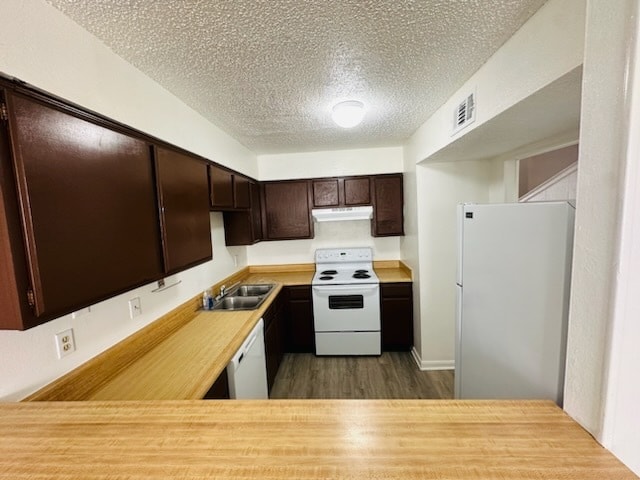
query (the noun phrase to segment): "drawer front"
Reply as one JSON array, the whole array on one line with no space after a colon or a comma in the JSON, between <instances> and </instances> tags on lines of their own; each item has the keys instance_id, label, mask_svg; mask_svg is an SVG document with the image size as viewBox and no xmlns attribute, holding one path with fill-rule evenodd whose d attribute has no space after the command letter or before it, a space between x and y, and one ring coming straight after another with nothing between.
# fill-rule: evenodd
<instances>
[{"instance_id":1,"label":"drawer front","mask_svg":"<svg viewBox=\"0 0 640 480\"><path fill-rule=\"evenodd\" d=\"M311 300L311 285L305 285L303 286L292 286L286 287L288 291L290 301L291 300Z\"/></svg>"},{"instance_id":2,"label":"drawer front","mask_svg":"<svg viewBox=\"0 0 640 480\"><path fill-rule=\"evenodd\" d=\"M402 297L412 297L412 283L392 283L388 284L384 283L381 283L381 298Z\"/></svg>"}]
</instances>

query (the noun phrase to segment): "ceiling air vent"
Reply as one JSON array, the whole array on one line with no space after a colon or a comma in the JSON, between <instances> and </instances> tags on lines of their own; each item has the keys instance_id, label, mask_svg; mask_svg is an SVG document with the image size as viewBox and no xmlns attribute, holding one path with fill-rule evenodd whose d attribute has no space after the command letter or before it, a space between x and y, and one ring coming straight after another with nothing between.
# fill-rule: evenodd
<instances>
[{"instance_id":1,"label":"ceiling air vent","mask_svg":"<svg viewBox=\"0 0 640 480\"><path fill-rule=\"evenodd\" d=\"M457 106L454 113L454 124L453 133L456 133L464 128L475 120L475 94L471 93L459 104Z\"/></svg>"}]
</instances>

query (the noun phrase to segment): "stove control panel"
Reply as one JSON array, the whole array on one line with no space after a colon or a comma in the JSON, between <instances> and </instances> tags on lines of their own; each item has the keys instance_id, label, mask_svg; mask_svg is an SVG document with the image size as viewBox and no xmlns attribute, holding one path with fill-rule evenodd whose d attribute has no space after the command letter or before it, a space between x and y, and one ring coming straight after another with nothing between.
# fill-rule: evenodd
<instances>
[{"instance_id":1,"label":"stove control panel","mask_svg":"<svg viewBox=\"0 0 640 480\"><path fill-rule=\"evenodd\" d=\"M344 263L371 262L373 258L373 253L371 248L367 247L363 247L361 248L331 249L318 249L315 253L315 263Z\"/></svg>"}]
</instances>

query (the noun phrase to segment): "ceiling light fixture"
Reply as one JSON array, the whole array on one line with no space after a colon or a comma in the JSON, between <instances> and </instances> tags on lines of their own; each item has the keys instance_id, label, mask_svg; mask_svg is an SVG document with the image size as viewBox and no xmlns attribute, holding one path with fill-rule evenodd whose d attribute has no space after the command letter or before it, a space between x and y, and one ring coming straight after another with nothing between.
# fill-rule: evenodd
<instances>
[{"instance_id":1,"label":"ceiling light fixture","mask_svg":"<svg viewBox=\"0 0 640 480\"><path fill-rule=\"evenodd\" d=\"M363 120L365 113L364 105L362 102L354 100L339 102L332 108L332 119L337 125L343 128L351 128L356 126Z\"/></svg>"}]
</instances>

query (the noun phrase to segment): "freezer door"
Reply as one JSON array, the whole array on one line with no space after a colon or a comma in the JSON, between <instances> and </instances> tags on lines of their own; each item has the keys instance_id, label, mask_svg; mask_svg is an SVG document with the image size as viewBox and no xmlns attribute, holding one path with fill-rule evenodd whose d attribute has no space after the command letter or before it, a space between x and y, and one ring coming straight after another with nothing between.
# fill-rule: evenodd
<instances>
[{"instance_id":1,"label":"freezer door","mask_svg":"<svg viewBox=\"0 0 640 480\"><path fill-rule=\"evenodd\" d=\"M456 285L462 285L462 275L463 253L464 224L464 215L465 205L463 204L459 204L457 210L457 253L456 276Z\"/></svg>"},{"instance_id":2,"label":"freezer door","mask_svg":"<svg viewBox=\"0 0 640 480\"><path fill-rule=\"evenodd\" d=\"M461 319L459 328L456 377L457 393L460 398L546 398L561 404L562 399L573 229L573 209L567 202L485 205L466 205L464 211L464 232L462 252L462 286L460 298Z\"/></svg>"}]
</instances>

